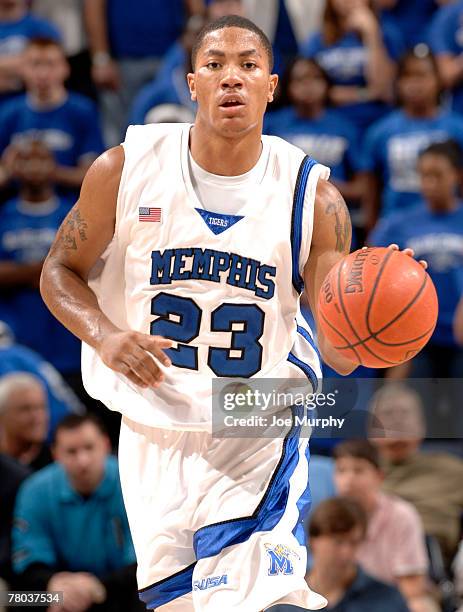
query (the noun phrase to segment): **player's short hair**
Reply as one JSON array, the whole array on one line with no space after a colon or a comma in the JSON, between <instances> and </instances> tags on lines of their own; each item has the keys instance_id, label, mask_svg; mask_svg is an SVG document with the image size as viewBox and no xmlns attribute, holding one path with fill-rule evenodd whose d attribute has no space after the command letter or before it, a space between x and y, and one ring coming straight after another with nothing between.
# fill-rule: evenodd
<instances>
[{"instance_id":1,"label":"player's short hair","mask_svg":"<svg viewBox=\"0 0 463 612\"><path fill-rule=\"evenodd\" d=\"M29 39L26 45L26 49L32 48L34 47L42 49L46 49L52 47L59 49L65 57L65 53L62 44L57 40L51 37L45 36L37 36Z\"/></svg>"},{"instance_id":2,"label":"player's short hair","mask_svg":"<svg viewBox=\"0 0 463 612\"><path fill-rule=\"evenodd\" d=\"M0 414L7 409L11 394L16 391L21 390L28 389L32 387L40 388L45 391L44 385L41 379L32 373L20 371L14 371L6 374L0 378Z\"/></svg>"},{"instance_id":3,"label":"player's short hair","mask_svg":"<svg viewBox=\"0 0 463 612\"><path fill-rule=\"evenodd\" d=\"M366 534L367 524L367 517L362 507L354 500L342 497L335 497L323 501L317 506L312 514L309 524L309 534L310 538L323 536L340 535L349 533L355 528L360 527L364 536Z\"/></svg>"},{"instance_id":4,"label":"player's short hair","mask_svg":"<svg viewBox=\"0 0 463 612\"><path fill-rule=\"evenodd\" d=\"M463 166L463 151L460 145L454 140L450 139L443 142L433 143L420 153L419 157L420 159L427 155L433 155L446 158L456 170L461 170Z\"/></svg>"},{"instance_id":5,"label":"player's short hair","mask_svg":"<svg viewBox=\"0 0 463 612\"><path fill-rule=\"evenodd\" d=\"M192 50L191 59L193 69L195 69L196 60L198 52L201 47L206 36L210 33L222 29L234 27L247 30L257 35L266 52L268 59L270 72L273 70L274 60L272 46L267 36L257 25L247 18L235 15L227 15L213 21L205 25L199 33L197 37Z\"/></svg>"},{"instance_id":6,"label":"player's short hair","mask_svg":"<svg viewBox=\"0 0 463 612\"><path fill-rule=\"evenodd\" d=\"M88 423L93 424L103 435L108 436L107 431L105 426L99 417L92 413L88 413L83 415L74 414L70 414L66 416L60 421L56 427L53 438L53 443L56 444L57 438L60 431L69 431L74 430Z\"/></svg>"},{"instance_id":7,"label":"player's short hair","mask_svg":"<svg viewBox=\"0 0 463 612\"><path fill-rule=\"evenodd\" d=\"M348 458L361 459L366 461L369 463L375 468L379 470L381 466L380 461L379 453L377 449L373 444L366 440L348 440L338 444L333 451L333 456L335 459Z\"/></svg>"}]
</instances>

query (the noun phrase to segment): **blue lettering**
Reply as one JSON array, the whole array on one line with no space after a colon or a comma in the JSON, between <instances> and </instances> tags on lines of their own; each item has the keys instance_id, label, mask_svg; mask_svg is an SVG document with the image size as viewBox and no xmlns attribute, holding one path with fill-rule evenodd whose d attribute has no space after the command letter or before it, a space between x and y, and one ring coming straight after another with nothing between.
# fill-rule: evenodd
<instances>
[{"instance_id":1,"label":"blue lettering","mask_svg":"<svg viewBox=\"0 0 463 612\"><path fill-rule=\"evenodd\" d=\"M190 247L186 249L179 249L175 250L175 256L172 277L171 275L171 280L179 280L186 279L190 278L190 271L185 271L183 270L187 263L184 260L185 257L191 257L193 251Z\"/></svg>"},{"instance_id":2,"label":"blue lettering","mask_svg":"<svg viewBox=\"0 0 463 612\"><path fill-rule=\"evenodd\" d=\"M153 251L151 255L152 263L152 268L150 282L152 285L165 284L171 284L171 280L170 271L172 258L174 253L173 249L167 249L162 253L159 251Z\"/></svg>"},{"instance_id":3,"label":"blue lettering","mask_svg":"<svg viewBox=\"0 0 463 612\"><path fill-rule=\"evenodd\" d=\"M257 297L261 297L266 299L270 299L273 297L275 290L275 283L271 278L275 278L276 274L276 267L266 265L262 265L259 270L258 276L258 280L260 284L264 286L267 290L265 291L259 287L256 289L255 294ZM270 278L267 278L268 275Z\"/></svg>"},{"instance_id":4,"label":"blue lettering","mask_svg":"<svg viewBox=\"0 0 463 612\"><path fill-rule=\"evenodd\" d=\"M220 277L219 273L228 270L230 266L230 256L227 252L214 251L214 255L213 268L211 280L215 282L220 282Z\"/></svg>"},{"instance_id":5,"label":"blue lettering","mask_svg":"<svg viewBox=\"0 0 463 612\"><path fill-rule=\"evenodd\" d=\"M236 286L242 288L246 288L246 281L248 266L249 259L244 257L243 258L235 254L231 254L232 259L230 267L230 271L227 282L229 285Z\"/></svg>"},{"instance_id":6,"label":"blue lettering","mask_svg":"<svg viewBox=\"0 0 463 612\"><path fill-rule=\"evenodd\" d=\"M199 248L193 248L193 262L192 269L190 278L197 280L211 280L210 271L211 264L211 260L213 256L213 251L209 249L203 250Z\"/></svg>"}]
</instances>

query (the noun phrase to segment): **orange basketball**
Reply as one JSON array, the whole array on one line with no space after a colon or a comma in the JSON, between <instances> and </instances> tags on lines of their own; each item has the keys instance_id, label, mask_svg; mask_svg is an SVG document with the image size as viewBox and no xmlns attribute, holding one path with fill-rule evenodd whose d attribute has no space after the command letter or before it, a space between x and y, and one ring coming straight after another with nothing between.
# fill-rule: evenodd
<instances>
[{"instance_id":1,"label":"orange basketball","mask_svg":"<svg viewBox=\"0 0 463 612\"><path fill-rule=\"evenodd\" d=\"M351 253L332 268L322 286L319 297L319 323L325 335L342 355L365 366L377 368L395 366L413 358L426 344L432 335L437 321L438 303L435 288L429 275L417 261L401 252L386 248L368 248Z\"/></svg>"}]
</instances>

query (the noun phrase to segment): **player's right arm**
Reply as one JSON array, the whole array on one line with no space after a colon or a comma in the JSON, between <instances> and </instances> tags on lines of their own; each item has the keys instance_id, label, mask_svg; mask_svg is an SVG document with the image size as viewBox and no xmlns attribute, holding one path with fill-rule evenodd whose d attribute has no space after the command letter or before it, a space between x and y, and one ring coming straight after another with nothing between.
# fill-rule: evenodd
<instances>
[{"instance_id":1,"label":"player's right arm","mask_svg":"<svg viewBox=\"0 0 463 612\"><path fill-rule=\"evenodd\" d=\"M132 331L122 331L112 323L100 309L96 296L87 284L88 277L91 270L113 238L115 225L117 197L124 161L123 147L116 147L101 155L90 168L84 180L79 199L62 224L43 267L40 286L43 299L56 318L75 335L94 348L107 366L124 375L137 385L144 387L151 386L156 387L162 382L163 376L153 357L168 367L170 361L162 350L172 346L172 342L158 336L152 336Z\"/></svg>"}]
</instances>

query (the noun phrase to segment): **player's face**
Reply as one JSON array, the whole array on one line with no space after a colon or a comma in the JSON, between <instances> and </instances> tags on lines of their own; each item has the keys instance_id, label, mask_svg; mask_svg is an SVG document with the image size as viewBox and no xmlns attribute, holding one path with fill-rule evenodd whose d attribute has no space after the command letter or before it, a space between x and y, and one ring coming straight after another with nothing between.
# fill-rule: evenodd
<instances>
[{"instance_id":1,"label":"player's face","mask_svg":"<svg viewBox=\"0 0 463 612\"><path fill-rule=\"evenodd\" d=\"M197 99L198 105L197 124L221 135L231 137L243 135L255 129L261 129L266 106L272 100L278 79L277 75L270 75L268 58L266 52L257 35L245 29L232 27L211 32L206 36L196 58L195 73L188 75L188 81L193 101Z\"/></svg>"},{"instance_id":2,"label":"player's face","mask_svg":"<svg viewBox=\"0 0 463 612\"><path fill-rule=\"evenodd\" d=\"M9 436L28 444L38 444L45 441L47 433L49 420L49 416L45 393L41 387L32 386L28 388L15 391L10 395L8 403L8 408L2 416L2 426Z\"/></svg>"},{"instance_id":3,"label":"player's face","mask_svg":"<svg viewBox=\"0 0 463 612\"><path fill-rule=\"evenodd\" d=\"M440 89L438 77L433 65L429 58L410 58L407 63L403 72L398 81L398 90L401 101L408 106L418 106L430 104L437 104Z\"/></svg>"},{"instance_id":4,"label":"player's face","mask_svg":"<svg viewBox=\"0 0 463 612\"><path fill-rule=\"evenodd\" d=\"M361 527L356 527L349 532L340 534L322 535L311 539L311 546L314 559L314 566L318 566L322 569L329 568L333 575L341 577L346 573L351 571L356 563L356 558L359 547L363 540L363 535Z\"/></svg>"},{"instance_id":5,"label":"player's face","mask_svg":"<svg viewBox=\"0 0 463 612\"><path fill-rule=\"evenodd\" d=\"M352 457L343 457L336 459L335 468L335 482L337 491L340 495L350 497L355 499L361 503L371 495L376 494L380 487L382 479L381 474L373 465L364 459Z\"/></svg>"},{"instance_id":6,"label":"player's face","mask_svg":"<svg viewBox=\"0 0 463 612\"><path fill-rule=\"evenodd\" d=\"M433 210L445 209L449 204L453 205L459 182L459 178L457 170L453 167L449 160L442 156L431 154L426 154L419 160L419 169L421 184L421 188L423 196Z\"/></svg>"},{"instance_id":7,"label":"player's face","mask_svg":"<svg viewBox=\"0 0 463 612\"><path fill-rule=\"evenodd\" d=\"M103 479L106 461L109 451L109 441L93 423L84 423L78 428L67 430L62 430L58 432L54 450L55 459L62 464L76 490L84 494L91 494Z\"/></svg>"},{"instance_id":8,"label":"player's face","mask_svg":"<svg viewBox=\"0 0 463 612\"><path fill-rule=\"evenodd\" d=\"M61 87L69 75L69 70L67 62L62 51L57 47L51 45L48 47L43 48L36 46L32 46L27 49L25 53L23 71L23 76L27 90L31 91L37 94L47 93L57 87Z\"/></svg>"},{"instance_id":9,"label":"player's face","mask_svg":"<svg viewBox=\"0 0 463 612\"><path fill-rule=\"evenodd\" d=\"M328 84L322 73L311 61L300 60L295 63L291 73L288 90L289 96L293 104L298 105L305 105L320 104L324 105L327 99L328 91Z\"/></svg>"}]
</instances>

